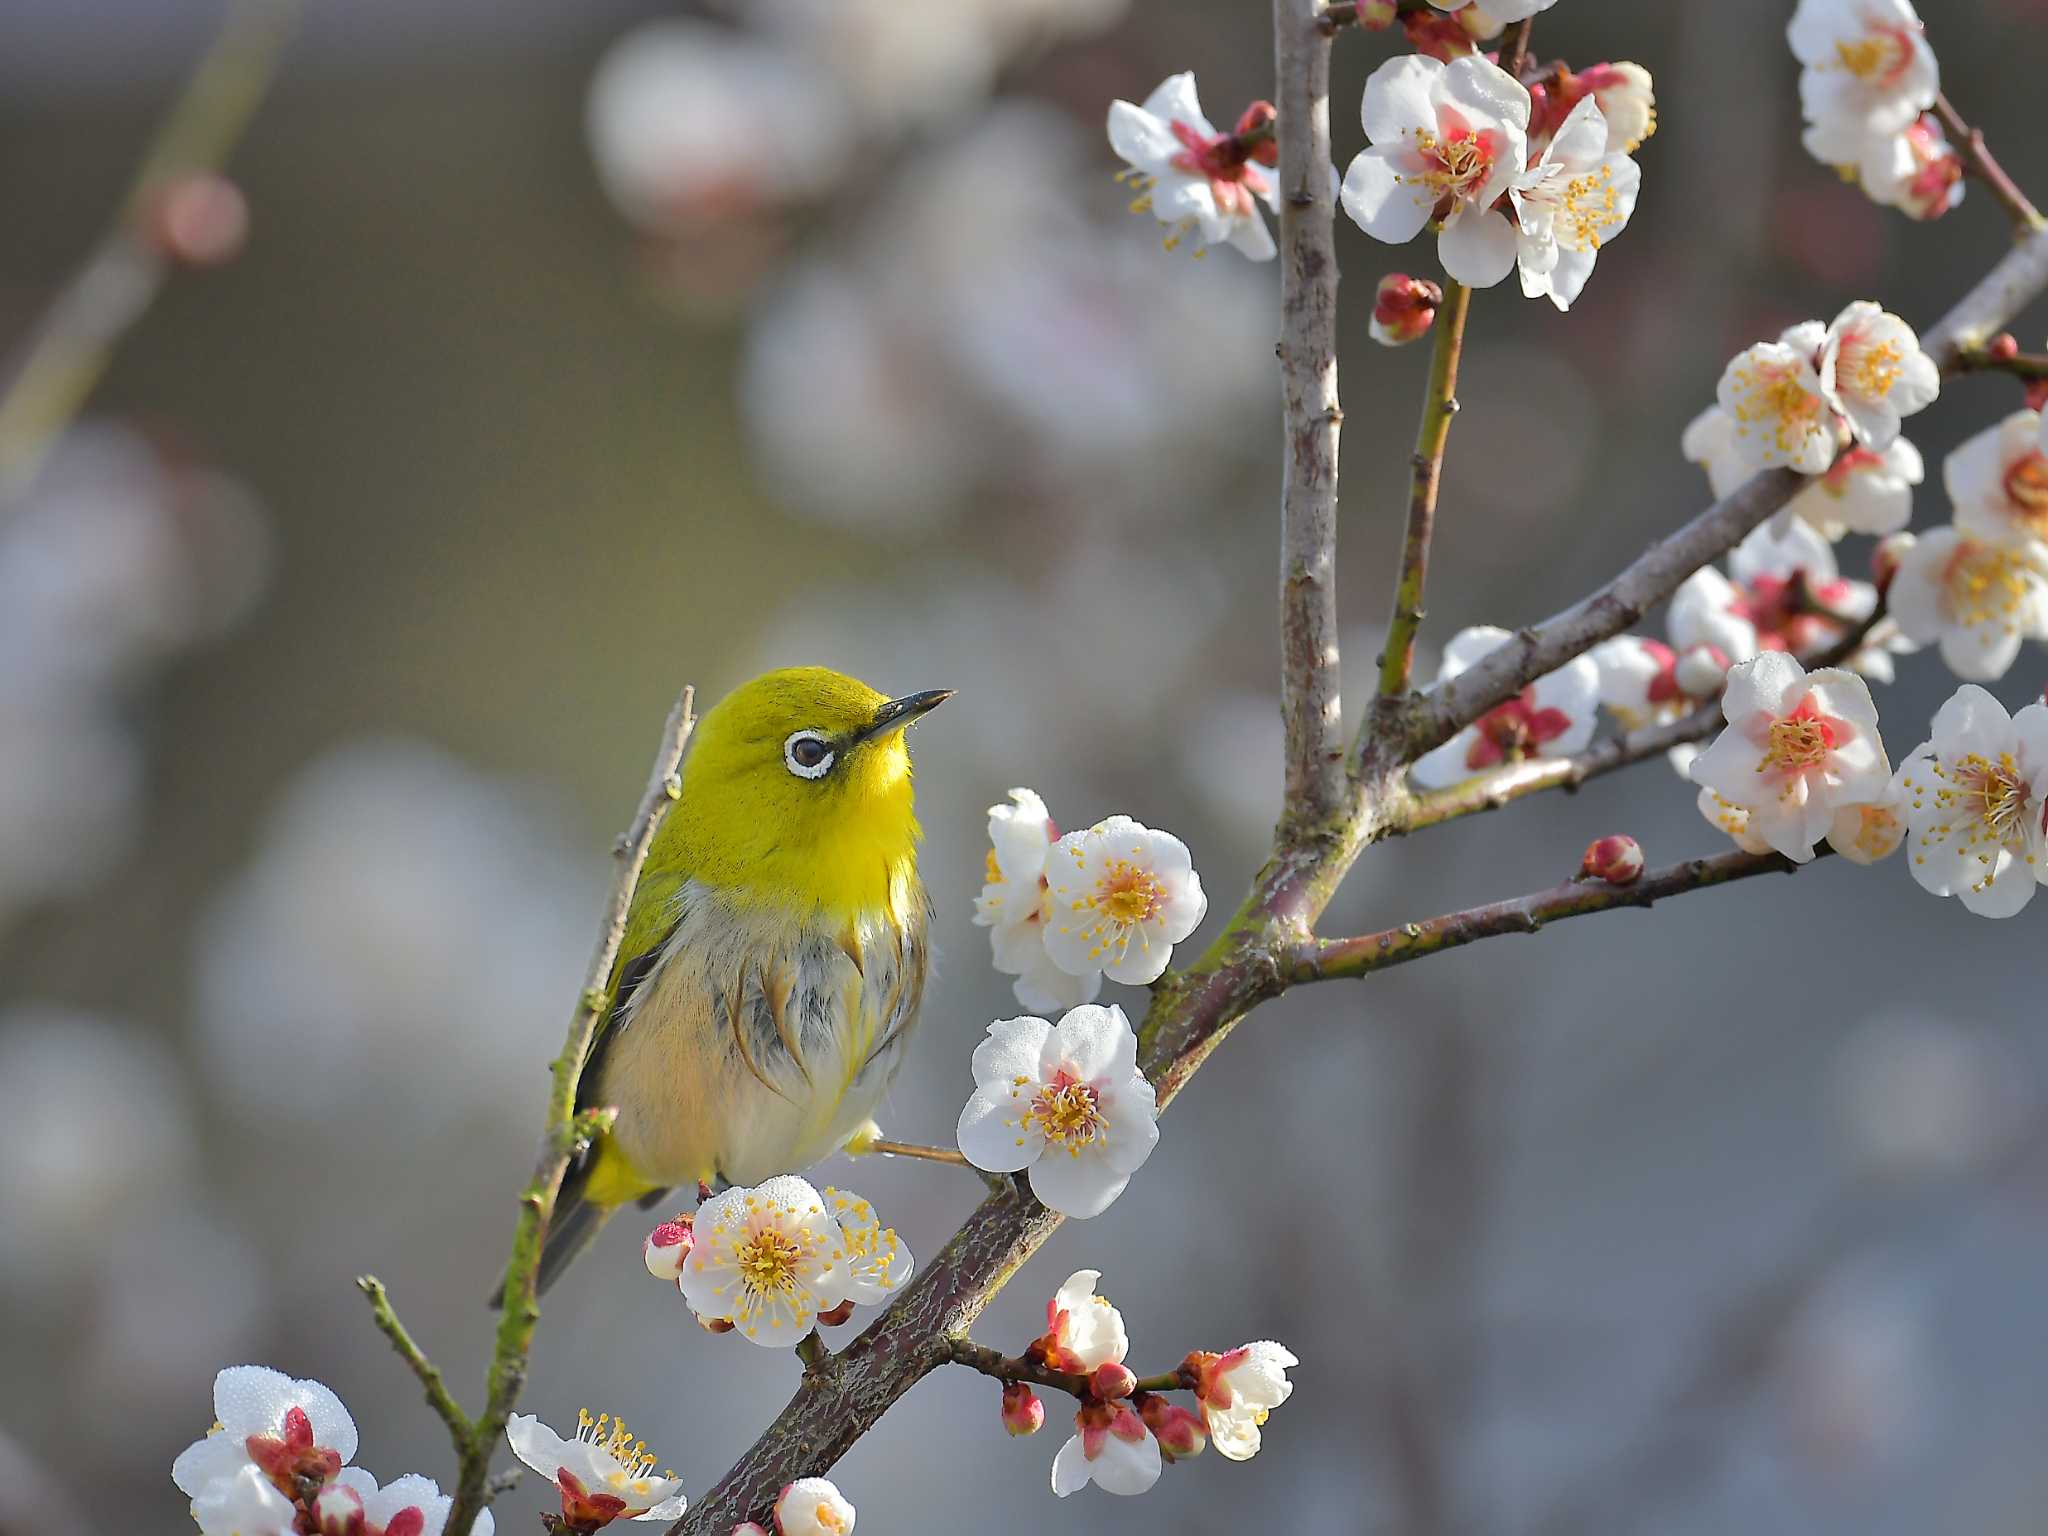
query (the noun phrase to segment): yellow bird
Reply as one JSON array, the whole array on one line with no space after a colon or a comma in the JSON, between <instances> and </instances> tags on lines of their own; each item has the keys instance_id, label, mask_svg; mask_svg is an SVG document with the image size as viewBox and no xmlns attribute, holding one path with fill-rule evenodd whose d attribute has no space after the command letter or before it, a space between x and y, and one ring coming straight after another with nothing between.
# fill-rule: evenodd
<instances>
[{"instance_id":1,"label":"yellow bird","mask_svg":"<svg viewBox=\"0 0 2048 1536\"><path fill-rule=\"evenodd\" d=\"M544 1291L621 1204L656 1205L669 1188L749 1184L809 1166L843 1147L868 1121L901 1065L918 1012L928 965L929 902L916 870L918 838L905 728L951 695L943 689L893 699L831 669L808 667L770 672L736 689L701 718L681 770L681 798L662 824L646 861L610 984L612 999L581 1080L578 1106L616 1105L617 1119L565 1179L538 1273Z\"/></svg>"}]
</instances>

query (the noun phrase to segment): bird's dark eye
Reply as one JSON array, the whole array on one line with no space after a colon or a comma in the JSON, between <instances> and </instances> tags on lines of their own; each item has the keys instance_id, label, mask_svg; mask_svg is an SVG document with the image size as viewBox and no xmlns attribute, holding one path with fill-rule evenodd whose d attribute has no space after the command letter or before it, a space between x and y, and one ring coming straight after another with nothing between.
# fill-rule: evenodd
<instances>
[{"instance_id":1,"label":"bird's dark eye","mask_svg":"<svg viewBox=\"0 0 2048 1536\"><path fill-rule=\"evenodd\" d=\"M828 738L813 729L795 732L785 740L783 751L786 766L791 773L806 779L819 779L832 768L835 755Z\"/></svg>"}]
</instances>

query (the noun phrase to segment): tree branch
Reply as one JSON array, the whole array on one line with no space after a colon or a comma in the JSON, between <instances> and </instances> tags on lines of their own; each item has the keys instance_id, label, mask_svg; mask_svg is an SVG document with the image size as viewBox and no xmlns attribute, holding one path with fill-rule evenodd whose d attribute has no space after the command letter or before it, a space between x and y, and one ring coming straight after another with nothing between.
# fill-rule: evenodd
<instances>
[{"instance_id":1,"label":"tree branch","mask_svg":"<svg viewBox=\"0 0 2048 1536\"><path fill-rule=\"evenodd\" d=\"M1648 872L1631 885L1618 887L1597 880L1573 879L1546 891L1476 907L1378 933L1337 940L1308 940L1296 946L1282 964L1289 983L1361 978L1406 962L1487 938L1517 933L1536 933L1549 922L1627 907L1648 907L1662 899L1763 874L1796 872L1802 866L1778 853L1754 854L1736 851Z\"/></svg>"},{"instance_id":2,"label":"tree branch","mask_svg":"<svg viewBox=\"0 0 2048 1536\"><path fill-rule=\"evenodd\" d=\"M2001 356L1985 346L1978 345L1959 349L1950 368L1957 374L1985 372L2001 373L2029 382L2048 380L2048 354L2016 352Z\"/></svg>"},{"instance_id":3,"label":"tree branch","mask_svg":"<svg viewBox=\"0 0 2048 1536\"><path fill-rule=\"evenodd\" d=\"M283 47L296 21L300 0L239 0L153 139L114 220L52 304L0 399L0 491L19 489L33 479L51 445L76 415L107 367L120 340L144 314L163 285L167 261L145 235L154 200L172 177L220 167L237 144L273 79Z\"/></svg>"},{"instance_id":4,"label":"tree branch","mask_svg":"<svg viewBox=\"0 0 2048 1536\"><path fill-rule=\"evenodd\" d=\"M561 1054L554 1061L545 1129L534 1173L519 1197L520 1210L503 1279L502 1311L487 1379L485 1405L465 1443L458 1438L459 1470L455 1499L445 1529L449 1536L466 1536L485 1500L489 1464L524 1381L533 1332L539 1320L536 1292L539 1259L560 1187L579 1140L592 1129L576 1112L577 1087L598 1024L609 1001L610 978L625 931L633 893L658 827L680 792L679 766L694 724L694 690L686 687L666 720L649 780L628 830L613 847L617 867L597 945Z\"/></svg>"},{"instance_id":5,"label":"tree branch","mask_svg":"<svg viewBox=\"0 0 2048 1536\"><path fill-rule=\"evenodd\" d=\"M421 1382L427 1400L447 1426L459 1453L473 1437L473 1426L467 1414L448 1390L441 1372L424 1354L397 1316L382 1282L374 1275L362 1275L356 1282L367 1298L377 1325Z\"/></svg>"},{"instance_id":6,"label":"tree branch","mask_svg":"<svg viewBox=\"0 0 2048 1536\"><path fill-rule=\"evenodd\" d=\"M1065 1392L1084 1401L1092 1395L1090 1378L1083 1374L1052 1369L1041 1362L1024 1356L1006 1356L999 1351L963 1338L952 1339L946 1358L948 1363L965 1366L1004 1383L1021 1381ZM1176 1370L1137 1379L1133 1392L1162 1392L1185 1389L1191 1384Z\"/></svg>"},{"instance_id":7,"label":"tree branch","mask_svg":"<svg viewBox=\"0 0 2048 1536\"><path fill-rule=\"evenodd\" d=\"M1285 451L1282 509L1281 591L1283 674L1282 708L1286 745L1286 816L1302 822L1321 822L1339 809L1345 797L1335 578L1337 487L1341 424L1336 353L1337 289L1328 92L1330 37L1318 27L1318 0L1274 0L1279 157L1279 255L1282 280L1280 362Z\"/></svg>"},{"instance_id":8,"label":"tree branch","mask_svg":"<svg viewBox=\"0 0 2048 1536\"><path fill-rule=\"evenodd\" d=\"M1985 184L1986 188L2008 213L2017 229L2023 233L2048 228L2048 223L1990 152L1982 132L1967 125L1945 95L1937 94L1933 112L1951 140L1962 154L1968 170Z\"/></svg>"},{"instance_id":9,"label":"tree branch","mask_svg":"<svg viewBox=\"0 0 2048 1536\"><path fill-rule=\"evenodd\" d=\"M1412 466L1411 488L1401 569L1380 662L1379 697L1382 705L1404 699L1409 690L1416 636L1424 616L1423 607L1443 461L1451 423L1459 408L1456 393L1464 332L1471 302L1471 289L1447 278L1444 304L1437 318L1437 333Z\"/></svg>"}]
</instances>

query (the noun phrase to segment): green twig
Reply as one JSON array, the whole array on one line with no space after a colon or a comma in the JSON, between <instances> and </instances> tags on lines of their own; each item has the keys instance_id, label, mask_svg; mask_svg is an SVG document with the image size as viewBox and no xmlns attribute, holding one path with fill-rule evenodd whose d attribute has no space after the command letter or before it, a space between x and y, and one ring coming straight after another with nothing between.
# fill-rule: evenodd
<instances>
[{"instance_id":1,"label":"green twig","mask_svg":"<svg viewBox=\"0 0 2048 1536\"><path fill-rule=\"evenodd\" d=\"M421 1382L427 1400L446 1424L459 1451L473 1438L473 1426L467 1414L448 1390L441 1372L421 1350L397 1316L382 1281L372 1275L362 1275L356 1282L367 1298L377 1325Z\"/></svg>"}]
</instances>

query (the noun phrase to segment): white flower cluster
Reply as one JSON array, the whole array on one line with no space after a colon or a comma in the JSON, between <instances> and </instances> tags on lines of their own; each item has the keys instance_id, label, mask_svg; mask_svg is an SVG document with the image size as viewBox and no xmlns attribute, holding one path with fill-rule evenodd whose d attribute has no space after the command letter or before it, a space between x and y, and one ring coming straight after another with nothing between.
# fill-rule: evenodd
<instances>
[{"instance_id":1,"label":"white flower cluster","mask_svg":"<svg viewBox=\"0 0 2048 1536\"><path fill-rule=\"evenodd\" d=\"M1017 999L1028 1008L1064 1008L1095 999L1104 975L1126 984L1147 985L1164 973L1175 945L1188 937L1206 914L1207 900L1185 844L1167 832L1150 830L1127 816L1113 816L1079 832L1060 836L1041 797L1022 787L1010 791L1009 803L989 808L986 880L977 901L973 922L990 930L995 968L1014 977Z\"/></svg>"},{"instance_id":2,"label":"white flower cluster","mask_svg":"<svg viewBox=\"0 0 2048 1536\"><path fill-rule=\"evenodd\" d=\"M1923 220L1940 216L1963 199L1963 165L1930 112L1939 91L1939 68L1911 0L1801 0L1788 24L1789 46L1802 65L1800 92L1806 123L1803 142L1811 155L1861 183L1872 199Z\"/></svg>"},{"instance_id":3,"label":"white flower cluster","mask_svg":"<svg viewBox=\"0 0 2048 1536\"><path fill-rule=\"evenodd\" d=\"M1418 760L1411 771L1415 782L1425 789L1446 787L1498 767L1531 760L1569 757L1586 748L1595 730L1601 693L1600 671L1592 658L1581 656L1535 682ZM1505 629L1477 625L1460 632L1446 645L1437 681L1454 679L1512 637Z\"/></svg>"},{"instance_id":4,"label":"white flower cluster","mask_svg":"<svg viewBox=\"0 0 2048 1536\"><path fill-rule=\"evenodd\" d=\"M172 1479L191 1501L191 1513L203 1536L288 1536L303 1529L348 1536L440 1536L453 1501L428 1478L410 1474L383 1486L361 1468L350 1466L358 1441L356 1425L335 1392L317 1381L293 1379L266 1367L240 1366L219 1371L213 1392L214 1425L209 1434L180 1453L172 1467ZM485 1509L471 1528L479 1536L492 1536L493 1518Z\"/></svg>"},{"instance_id":5,"label":"white flower cluster","mask_svg":"<svg viewBox=\"0 0 2048 1536\"><path fill-rule=\"evenodd\" d=\"M698 1320L715 1331L734 1331L762 1346L795 1346L814 1326L842 1320L853 1305L879 1303L910 1279L914 1260L893 1229L882 1227L870 1201L828 1186L822 1193L803 1178L783 1174L754 1187L732 1187L704 1202L693 1216L657 1225L643 1246L647 1268L657 1278L673 1282Z\"/></svg>"}]
</instances>

